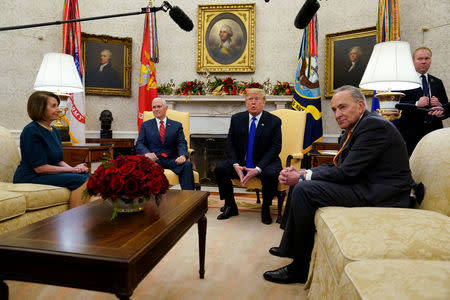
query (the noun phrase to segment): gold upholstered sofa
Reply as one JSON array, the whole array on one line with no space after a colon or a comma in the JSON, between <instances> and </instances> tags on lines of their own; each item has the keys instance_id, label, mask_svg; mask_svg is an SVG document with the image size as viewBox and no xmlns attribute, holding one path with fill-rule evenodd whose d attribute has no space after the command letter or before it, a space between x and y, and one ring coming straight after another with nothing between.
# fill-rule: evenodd
<instances>
[{"instance_id":1,"label":"gold upholstered sofa","mask_svg":"<svg viewBox=\"0 0 450 300\"><path fill-rule=\"evenodd\" d=\"M410 159L410 165L414 181L423 183L425 187L425 196L420 205L413 209L373 207L325 207L318 210L315 217L316 233L308 280L304 287L308 290L308 299L445 299L450 299L450 148L450 128L444 128L430 133L423 138L416 147Z\"/></svg>"},{"instance_id":2,"label":"gold upholstered sofa","mask_svg":"<svg viewBox=\"0 0 450 300\"><path fill-rule=\"evenodd\" d=\"M13 184L12 179L15 171L20 161L20 152L16 143L10 132L5 128L0 125L0 147L1 151L0 160L0 234L16 229L35 222L57 214L67 210L70 196L70 190L63 188L49 185L29 184Z\"/></svg>"}]
</instances>

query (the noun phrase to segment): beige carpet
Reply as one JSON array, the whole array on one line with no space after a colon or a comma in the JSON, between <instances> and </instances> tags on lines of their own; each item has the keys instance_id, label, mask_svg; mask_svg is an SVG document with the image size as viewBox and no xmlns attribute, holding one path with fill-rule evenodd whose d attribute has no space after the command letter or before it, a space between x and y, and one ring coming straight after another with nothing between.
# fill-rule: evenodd
<instances>
[{"instance_id":1,"label":"beige carpet","mask_svg":"<svg viewBox=\"0 0 450 300\"><path fill-rule=\"evenodd\" d=\"M197 226L193 226L175 246L138 286L131 299L272 299L306 299L306 293L301 284L282 285L265 281L262 276L264 271L274 269L289 263L290 259L274 257L267 252L270 247L278 245L282 232L278 224L265 225L260 222L260 214L246 208L239 211L240 215L227 220L217 221L216 216L220 213L218 208L210 208L207 214L208 223L207 230L205 273L205 279L201 280L198 276L198 249ZM61 299L68 300L90 300L117 299L115 295L76 289L12 281L7 281L10 291L10 300L28 300L32 299L47 300ZM213 194L212 200L217 196Z\"/></svg>"}]
</instances>

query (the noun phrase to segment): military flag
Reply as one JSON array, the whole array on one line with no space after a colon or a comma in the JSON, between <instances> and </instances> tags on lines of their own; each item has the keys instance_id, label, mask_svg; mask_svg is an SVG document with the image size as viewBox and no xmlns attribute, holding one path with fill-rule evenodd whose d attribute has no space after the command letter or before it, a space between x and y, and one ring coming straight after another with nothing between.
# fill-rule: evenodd
<instances>
[{"instance_id":1,"label":"military flag","mask_svg":"<svg viewBox=\"0 0 450 300\"><path fill-rule=\"evenodd\" d=\"M143 120L143 115L144 111L152 111L152 101L157 95L157 91L156 70L155 63L159 62L159 57L157 37L156 14L155 12L150 12L150 6L147 6L147 11L145 19L143 38L141 53L141 63L139 85L139 95L138 128L139 131Z\"/></svg>"},{"instance_id":2,"label":"military flag","mask_svg":"<svg viewBox=\"0 0 450 300\"><path fill-rule=\"evenodd\" d=\"M85 143L85 95L84 91L79 93L75 93L70 96L68 100L68 113L64 118L65 122L69 125L69 134L73 143ZM80 22L76 22L72 23L65 23L63 26L63 53L68 54L73 56L81 81L84 86L84 67L81 52L81 31ZM64 3L63 20L80 19L79 15L78 0L65 0Z\"/></svg>"},{"instance_id":3,"label":"military flag","mask_svg":"<svg viewBox=\"0 0 450 300\"><path fill-rule=\"evenodd\" d=\"M293 95L292 108L299 111L306 111L307 115L306 125L304 134L303 153L310 151L313 143L323 139L321 104L318 70L318 52L317 15L315 15L307 27L304 31L300 50L295 78L295 90Z\"/></svg>"}]
</instances>

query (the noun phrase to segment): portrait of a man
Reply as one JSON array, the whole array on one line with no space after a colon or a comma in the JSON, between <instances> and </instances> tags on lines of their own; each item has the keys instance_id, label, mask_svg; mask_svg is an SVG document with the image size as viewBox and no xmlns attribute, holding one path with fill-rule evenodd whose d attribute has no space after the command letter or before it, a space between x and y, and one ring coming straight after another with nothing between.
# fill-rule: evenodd
<instances>
[{"instance_id":1,"label":"portrait of a man","mask_svg":"<svg viewBox=\"0 0 450 300\"><path fill-rule=\"evenodd\" d=\"M244 51L246 43L246 36L245 27L241 20L234 15L229 13L225 13L218 16L212 20L206 33L206 45L208 52L212 59L221 64L225 65L234 63L236 61L240 58Z\"/></svg>"},{"instance_id":2,"label":"portrait of a man","mask_svg":"<svg viewBox=\"0 0 450 300\"><path fill-rule=\"evenodd\" d=\"M350 85L358 87L363 75L372 51L375 40L375 36L368 36L370 37L365 37L340 41L335 42L334 55L335 53L334 66L334 74L333 89L336 89L344 85Z\"/></svg>"},{"instance_id":3,"label":"portrait of a man","mask_svg":"<svg viewBox=\"0 0 450 300\"><path fill-rule=\"evenodd\" d=\"M114 37L106 35L100 35L81 33L82 43L82 49L85 71L85 90L86 94L96 95L119 96L131 97L131 51L132 39L128 37Z\"/></svg>"},{"instance_id":4,"label":"portrait of a man","mask_svg":"<svg viewBox=\"0 0 450 300\"><path fill-rule=\"evenodd\" d=\"M87 87L115 88L119 89L123 88L123 83L118 72L113 65L113 54L111 50L107 49L100 50L98 63L95 68L86 73L86 79L85 83Z\"/></svg>"}]
</instances>

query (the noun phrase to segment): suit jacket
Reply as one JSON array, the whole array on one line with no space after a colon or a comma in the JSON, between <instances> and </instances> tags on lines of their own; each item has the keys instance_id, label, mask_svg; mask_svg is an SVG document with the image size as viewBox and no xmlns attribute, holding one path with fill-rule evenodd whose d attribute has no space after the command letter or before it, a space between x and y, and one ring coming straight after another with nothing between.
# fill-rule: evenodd
<instances>
[{"instance_id":1,"label":"suit jacket","mask_svg":"<svg viewBox=\"0 0 450 300\"><path fill-rule=\"evenodd\" d=\"M404 110L399 120L396 121L396 125L403 137L407 145L408 153L411 154L417 144L423 136L434 130L443 128L442 119L430 116L427 118L431 118L431 122L426 123L425 120L426 112L418 111L408 111ZM443 105L448 103L448 98L443 84L441 80L431 75L428 75L428 79L431 91L431 95L437 97L438 99ZM423 94L423 88L418 88L413 90L401 91L406 95L400 101L400 103L406 103L415 104Z\"/></svg>"},{"instance_id":2,"label":"suit jacket","mask_svg":"<svg viewBox=\"0 0 450 300\"><path fill-rule=\"evenodd\" d=\"M279 164L279 168L281 169L281 161L278 154L281 152L281 144L282 140L281 133L281 119L274 115L265 111L264 110L256 128L253 151L253 156L254 166L263 169L270 164L275 162ZM226 147L228 159L231 164L237 163L242 166L245 166L246 155L248 143L249 119L249 113L246 111L232 115L231 119L229 131L227 139Z\"/></svg>"},{"instance_id":3,"label":"suit jacket","mask_svg":"<svg viewBox=\"0 0 450 300\"><path fill-rule=\"evenodd\" d=\"M334 80L335 84L334 87L335 89L340 87L344 85L351 85L357 87L358 87L364 73L366 66L359 60L357 60L354 66L351 71L348 71L350 68L352 64L350 62L344 66L341 70L336 71L336 75Z\"/></svg>"},{"instance_id":4,"label":"suit jacket","mask_svg":"<svg viewBox=\"0 0 450 300\"><path fill-rule=\"evenodd\" d=\"M181 155L188 157L187 143L183 132L183 128L181 123L167 118L164 139L162 143L161 140L157 124L158 119L154 118L153 119L146 121L141 124L141 127L136 144L136 153L139 154L154 153L159 157L162 152L166 153L169 158L175 158Z\"/></svg>"},{"instance_id":5,"label":"suit jacket","mask_svg":"<svg viewBox=\"0 0 450 300\"><path fill-rule=\"evenodd\" d=\"M331 164L321 165L312 169L312 180L319 180L342 184L350 184L354 192L371 203L375 206L408 206L410 190L413 183L410 170L408 157L404 141L395 126L377 114L365 111L346 144L337 158L338 165ZM339 140L341 148L349 132L345 131Z\"/></svg>"},{"instance_id":6,"label":"suit jacket","mask_svg":"<svg viewBox=\"0 0 450 300\"><path fill-rule=\"evenodd\" d=\"M112 66L111 62L107 63L100 72L100 68L101 64L98 65L95 72L90 72L86 74L86 85L92 87L118 88L123 88L123 84L120 80L119 75L116 71Z\"/></svg>"}]
</instances>

